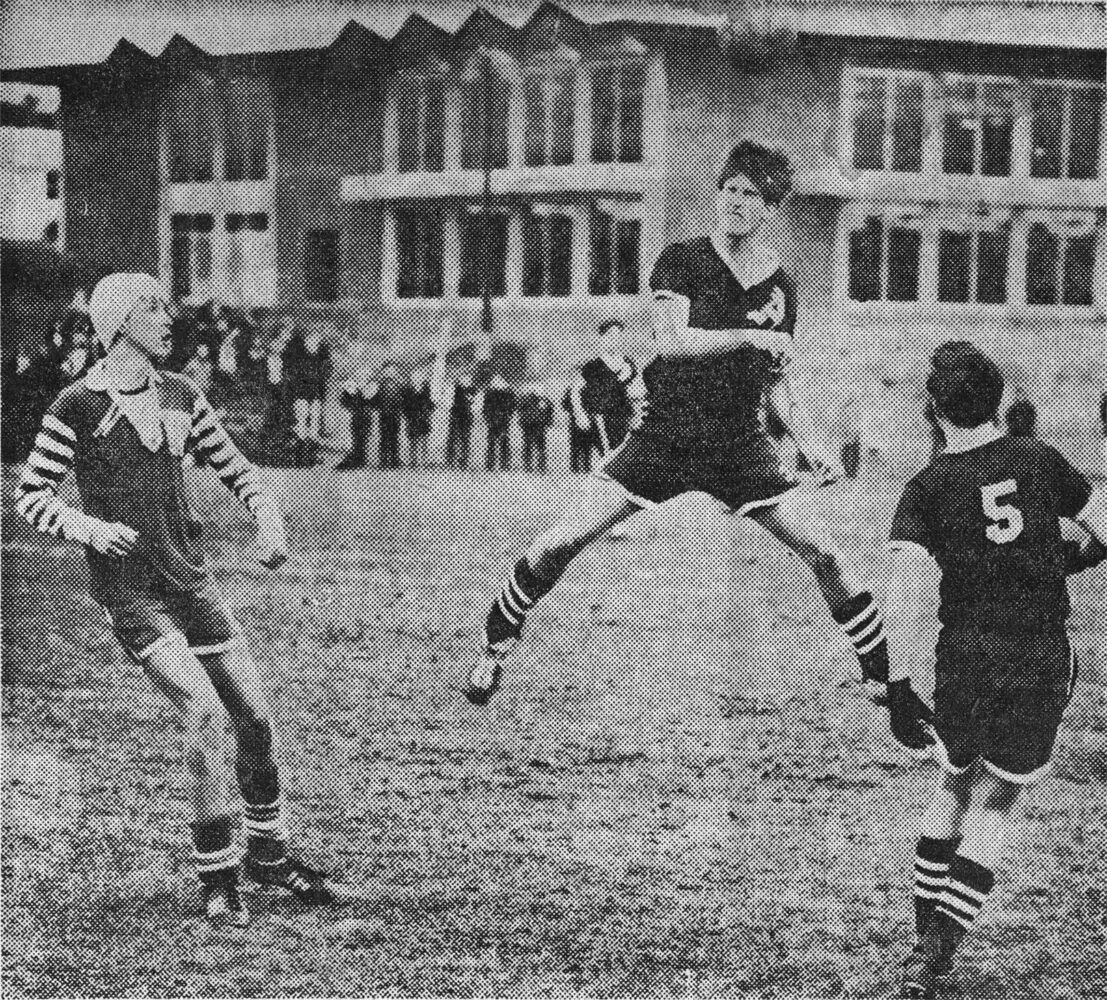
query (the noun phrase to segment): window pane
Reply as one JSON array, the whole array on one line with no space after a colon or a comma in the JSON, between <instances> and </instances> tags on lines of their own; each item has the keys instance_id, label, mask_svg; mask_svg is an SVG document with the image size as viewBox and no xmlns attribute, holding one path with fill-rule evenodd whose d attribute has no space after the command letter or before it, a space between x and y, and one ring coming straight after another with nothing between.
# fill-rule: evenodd
<instances>
[{"instance_id":1,"label":"window pane","mask_svg":"<svg viewBox=\"0 0 1107 1000\"><path fill-rule=\"evenodd\" d=\"M616 274L615 291L621 294L636 294L639 289L639 233L640 225L637 220L620 220L616 226L615 267Z\"/></svg>"},{"instance_id":2,"label":"window pane","mask_svg":"<svg viewBox=\"0 0 1107 1000\"><path fill-rule=\"evenodd\" d=\"M176 299L181 299L188 296L191 291L191 238L189 232L177 230L175 226L171 244L172 295Z\"/></svg>"},{"instance_id":3,"label":"window pane","mask_svg":"<svg viewBox=\"0 0 1107 1000\"><path fill-rule=\"evenodd\" d=\"M974 172L977 130L979 126L975 104L975 84L969 80L946 81L943 144L943 172L951 174L970 174Z\"/></svg>"},{"instance_id":4,"label":"window pane","mask_svg":"<svg viewBox=\"0 0 1107 1000\"><path fill-rule=\"evenodd\" d=\"M424 147L422 169L427 171L442 172L444 165L444 109L445 87L444 81L437 79L425 81L424 86L423 124L424 132L423 143Z\"/></svg>"},{"instance_id":5,"label":"window pane","mask_svg":"<svg viewBox=\"0 0 1107 1000\"><path fill-rule=\"evenodd\" d=\"M170 101L168 128L169 181L177 183L211 182L214 174L214 146L217 115L215 87L210 81L192 80L188 85L175 91Z\"/></svg>"},{"instance_id":6,"label":"window pane","mask_svg":"<svg viewBox=\"0 0 1107 1000\"><path fill-rule=\"evenodd\" d=\"M442 229L440 215L436 212L420 213L410 209L398 209L396 213L396 230L398 274L397 279L397 293L399 297L440 297L442 293Z\"/></svg>"},{"instance_id":7,"label":"window pane","mask_svg":"<svg viewBox=\"0 0 1107 1000\"><path fill-rule=\"evenodd\" d=\"M1027 274L1027 303L1032 304L1054 304L1058 301L1057 273L1059 249L1059 240L1044 224L1036 223L1031 226L1028 234L1026 270Z\"/></svg>"},{"instance_id":8,"label":"window pane","mask_svg":"<svg viewBox=\"0 0 1107 1000\"><path fill-rule=\"evenodd\" d=\"M1063 303L1075 305L1092 305L1092 282L1095 259L1095 233L1067 239L1064 257L1064 270Z\"/></svg>"},{"instance_id":9,"label":"window pane","mask_svg":"<svg viewBox=\"0 0 1107 1000\"><path fill-rule=\"evenodd\" d=\"M572 76L562 76L554 79L550 123L551 131L551 162L556 165L566 165L572 163L574 158L574 130L575 108L574 85Z\"/></svg>"},{"instance_id":10,"label":"window pane","mask_svg":"<svg viewBox=\"0 0 1107 1000\"><path fill-rule=\"evenodd\" d=\"M212 258L211 237L206 233L197 233L193 235L194 258L194 267L193 274L196 281L201 282L210 281L212 274Z\"/></svg>"},{"instance_id":11,"label":"window pane","mask_svg":"<svg viewBox=\"0 0 1107 1000\"><path fill-rule=\"evenodd\" d=\"M304 266L305 280L305 298L311 302L332 302L337 299L338 289L338 234L333 231L311 231L306 234Z\"/></svg>"},{"instance_id":12,"label":"window pane","mask_svg":"<svg viewBox=\"0 0 1107 1000\"><path fill-rule=\"evenodd\" d=\"M1013 85L1002 83L983 86L983 96L985 104L981 121L981 174L985 176L1008 176L1010 172L1011 141L1013 122Z\"/></svg>"},{"instance_id":13,"label":"window pane","mask_svg":"<svg viewBox=\"0 0 1107 1000\"><path fill-rule=\"evenodd\" d=\"M526 113L525 134L525 162L528 167L545 164L546 150L546 112L544 96L544 82L542 77L528 76L525 81L524 92Z\"/></svg>"},{"instance_id":14,"label":"window pane","mask_svg":"<svg viewBox=\"0 0 1107 1000\"><path fill-rule=\"evenodd\" d=\"M1009 232L1005 229L999 232L983 232L979 234L977 293L976 300L982 303L1003 303L1007 301L1007 279L1009 244Z\"/></svg>"},{"instance_id":15,"label":"window pane","mask_svg":"<svg viewBox=\"0 0 1107 1000\"><path fill-rule=\"evenodd\" d=\"M543 294L544 259L545 255L543 219L528 212L523 215L523 245L524 255L522 285L523 296L538 296Z\"/></svg>"},{"instance_id":16,"label":"window pane","mask_svg":"<svg viewBox=\"0 0 1107 1000\"><path fill-rule=\"evenodd\" d=\"M849 299L856 301L871 301L881 299L881 275L883 223L878 217L870 217L863 228L850 232L849 265Z\"/></svg>"},{"instance_id":17,"label":"window pane","mask_svg":"<svg viewBox=\"0 0 1107 1000\"><path fill-rule=\"evenodd\" d=\"M593 209L590 220L590 259L589 290L591 294L600 295L610 294L612 287L612 221L610 217Z\"/></svg>"},{"instance_id":18,"label":"window pane","mask_svg":"<svg viewBox=\"0 0 1107 1000\"><path fill-rule=\"evenodd\" d=\"M48 200L55 200L59 198L60 184L60 172L56 170L47 171L46 178L46 196Z\"/></svg>"},{"instance_id":19,"label":"window pane","mask_svg":"<svg viewBox=\"0 0 1107 1000\"><path fill-rule=\"evenodd\" d=\"M224 103L223 130L225 179L230 180L263 180L267 175L268 125L268 98L263 82L249 79L232 79L227 82Z\"/></svg>"},{"instance_id":20,"label":"window pane","mask_svg":"<svg viewBox=\"0 0 1107 1000\"><path fill-rule=\"evenodd\" d=\"M473 298L482 296L482 284L486 270L490 294L498 297L503 296L505 288L507 229L507 217L501 214L484 215L476 213L462 212L459 219L460 239L460 267L459 296Z\"/></svg>"},{"instance_id":21,"label":"window pane","mask_svg":"<svg viewBox=\"0 0 1107 1000\"><path fill-rule=\"evenodd\" d=\"M886 131L886 103L887 83L884 79L871 77L857 77L855 84L856 90L853 112L853 166L858 169L884 169L884 139Z\"/></svg>"},{"instance_id":22,"label":"window pane","mask_svg":"<svg viewBox=\"0 0 1107 1000\"><path fill-rule=\"evenodd\" d=\"M912 229L890 228L888 242L888 287L887 298L891 301L915 301L918 297L919 255L921 238L919 232Z\"/></svg>"},{"instance_id":23,"label":"window pane","mask_svg":"<svg viewBox=\"0 0 1107 1000\"><path fill-rule=\"evenodd\" d=\"M1032 141L1030 173L1033 177L1060 177L1062 165L1062 140L1064 109L1064 95L1061 88L1039 86L1034 88L1032 103Z\"/></svg>"},{"instance_id":24,"label":"window pane","mask_svg":"<svg viewBox=\"0 0 1107 1000\"><path fill-rule=\"evenodd\" d=\"M970 298L970 279L972 244L972 233L942 231L939 236L938 291L938 300L945 302L968 302Z\"/></svg>"},{"instance_id":25,"label":"window pane","mask_svg":"<svg viewBox=\"0 0 1107 1000\"><path fill-rule=\"evenodd\" d=\"M463 106L462 134L465 138L461 148L461 166L465 169L483 169L485 132L484 82L479 78L463 83ZM508 160L508 88L499 76L491 75L488 97L490 131L489 166L494 169L506 167Z\"/></svg>"},{"instance_id":26,"label":"window pane","mask_svg":"<svg viewBox=\"0 0 1107 1000\"><path fill-rule=\"evenodd\" d=\"M398 150L398 168L400 172L411 172L419 169L420 151L419 102L418 84L409 81L402 83L397 95L397 128Z\"/></svg>"},{"instance_id":27,"label":"window pane","mask_svg":"<svg viewBox=\"0 0 1107 1000\"><path fill-rule=\"evenodd\" d=\"M898 80L895 92L895 120L893 126L892 171L919 172L922 166L922 149L924 129L924 85L922 80Z\"/></svg>"},{"instance_id":28,"label":"window pane","mask_svg":"<svg viewBox=\"0 0 1107 1000\"><path fill-rule=\"evenodd\" d=\"M642 160L643 103L644 97L645 75L644 67L635 65L623 68L620 75L619 114L619 136L620 140L619 161L626 163L636 163Z\"/></svg>"},{"instance_id":29,"label":"window pane","mask_svg":"<svg viewBox=\"0 0 1107 1000\"><path fill-rule=\"evenodd\" d=\"M1071 133L1068 170L1068 177L1076 179L1092 179L1096 178L1100 146L1101 124L1105 92L1101 89L1078 88L1071 92Z\"/></svg>"},{"instance_id":30,"label":"window pane","mask_svg":"<svg viewBox=\"0 0 1107 1000\"><path fill-rule=\"evenodd\" d=\"M554 216L549 219L549 271L548 294L552 296L569 296L571 289L571 265L573 220L565 216Z\"/></svg>"},{"instance_id":31,"label":"window pane","mask_svg":"<svg viewBox=\"0 0 1107 1000\"><path fill-rule=\"evenodd\" d=\"M615 70L609 67L602 67L594 73L592 83L592 112L591 116L592 134L592 158L594 162L605 163L614 161L614 138L616 114L615 101Z\"/></svg>"}]
</instances>

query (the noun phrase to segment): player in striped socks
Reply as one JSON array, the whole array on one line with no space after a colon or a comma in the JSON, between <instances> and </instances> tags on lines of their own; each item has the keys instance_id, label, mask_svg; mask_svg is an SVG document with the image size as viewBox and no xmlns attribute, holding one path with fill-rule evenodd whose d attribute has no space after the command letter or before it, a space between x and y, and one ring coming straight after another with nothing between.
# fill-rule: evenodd
<instances>
[{"instance_id":1,"label":"player in striped socks","mask_svg":"<svg viewBox=\"0 0 1107 1000\"><path fill-rule=\"evenodd\" d=\"M209 464L257 521L262 564L275 569L287 558L282 517L258 475L231 441L203 397L185 377L156 370L172 348L167 300L157 280L145 274L114 274L99 282L90 300L90 316L104 357L50 405L16 491L15 507L36 529L86 548L92 595L104 608L118 642L178 711L185 734L185 764L190 774L195 819L191 825L195 862L209 919L241 926L249 919L238 890L242 854L225 798L224 717L229 717L235 741L235 772L245 807L245 873L259 883L286 888L309 905L341 902L346 892L288 852L279 776L273 754L273 726L264 688L238 626L208 578L196 525L189 513L181 463L189 453ZM82 508L67 505L58 490L71 470L75 472Z\"/></svg>"},{"instance_id":2,"label":"player in striped socks","mask_svg":"<svg viewBox=\"0 0 1107 1000\"><path fill-rule=\"evenodd\" d=\"M916 944L907 961L901 996L929 999L991 893L1022 790L1048 772L1057 731L1076 682L1076 661L1065 629L1069 606L1065 575L1093 566L1107 555L1107 492L1097 491L1059 452L1037 440L1005 437L998 429L996 417L1004 386L999 368L970 343L956 342L943 345L934 353L927 383L931 404L944 435L945 451L907 484L896 511L889 544L893 554L890 619L902 646L897 675L923 669L924 644L919 625L926 600L924 560L935 560L941 574L938 615L942 625L937 648L933 751L943 773L922 819L914 866ZM1063 542L1058 518L1073 519L1088 532L1080 544Z\"/></svg>"},{"instance_id":3,"label":"player in striped socks","mask_svg":"<svg viewBox=\"0 0 1107 1000\"><path fill-rule=\"evenodd\" d=\"M650 281L657 355L643 371L648 401L643 421L605 461L595 487L529 547L500 590L488 613L483 644L464 691L472 703L486 705L501 684L504 662L519 641L527 615L583 549L637 511L695 490L711 494L739 517L750 517L809 566L832 614L858 656L864 679L887 685L888 661L882 614L870 590L835 539L812 493L785 469L779 438L790 437L824 484L840 479L841 471L825 443L819 441L790 375L797 289L775 250L763 242L764 229L791 186L791 169L785 155L745 141L732 150L718 177L716 230L712 235L667 247L656 262ZM887 688L894 733L902 742L921 747L923 739L917 725L922 706L906 681Z\"/></svg>"}]
</instances>

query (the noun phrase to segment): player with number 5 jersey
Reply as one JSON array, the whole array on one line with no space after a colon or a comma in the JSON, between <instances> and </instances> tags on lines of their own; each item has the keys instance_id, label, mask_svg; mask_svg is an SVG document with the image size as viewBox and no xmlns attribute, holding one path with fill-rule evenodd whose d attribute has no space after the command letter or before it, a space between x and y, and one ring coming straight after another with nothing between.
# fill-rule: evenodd
<instances>
[{"instance_id":1,"label":"player with number 5 jersey","mask_svg":"<svg viewBox=\"0 0 1107 1000\"><path fill-rule=\"evenodd\" d=\"M918 624L924 602L925 567L914 560L933 558L940 572L933 748L943 774L923 818L915 861L916 946L907 963L903 996L929 998L995 883L994 868L1004 854L1004 838L1023 788L1047 773L1061 719L1074 690L1078 666L1065 628L1070 609L1065 575L1093 566L1107 556L1107 499L1055 449L1035 439L1004 437L995 423L1004 383L997 365L967 342L951 342L935 351L927 385L934 414L944 433L947 448L907 484L894 516L889 545L894 555L888 614L892 637L904 640L893 650L892 674L911 673L925 654ZM1063 540L1060 518L1072 519L1088 532L1081 544Z\"/></svg>"}]
</instances>

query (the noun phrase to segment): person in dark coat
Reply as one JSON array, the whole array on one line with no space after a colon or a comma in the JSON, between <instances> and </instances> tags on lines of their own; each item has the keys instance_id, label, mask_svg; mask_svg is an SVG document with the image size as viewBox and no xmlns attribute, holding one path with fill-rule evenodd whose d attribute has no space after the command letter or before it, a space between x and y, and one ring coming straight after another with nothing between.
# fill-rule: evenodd
<instances>
[{"instance_id":1,"label":"person in dark coat","mask_svg":"<svg viewBox=\"0 0 1107 1000\"><path fill-rule=\"evenodd\" d=\"M492 379L486 392L482 411L487 425L486 471L492 471L498 465L501 470L509 469L511 458L510 433L511 420L516 410L516 395L503 378L497 374Z\"/></svg>"},{"instance_id":2,"label":"person in dark coat","mask_svg":"<svg viewBox=\"0 0 1107 1000\"><path fill-rule=\"evenodd\" d=\"M1013 437L1032 437L1036 436L1037 409L1028 397L1023 389L1019 386L1014 393L1016 397L1005 413L1005 421L1009 435Z\"/></svg>"},{"instance_id":3,"label":"person in dark coat","mask_svg":"<svg viewBox=\"0 0 1107 1000\"><path fill-rule=\"evenodd\" d=\"M575 473L586 473L592 470L592 455L595 445L595 438L590 419L580 398L585 383L578 369L563 398L563 409L568 413L568 427L570 462L571 471Z\"/></svg>"},{"instance_id":4,"label":"person in dark coat","mask_svg":"<svg viewBox=\"0 0 1107 1000\"><path fill-rule=\"evenodd\" d=\"M598 331L598 355L583 365L581 371L584 383L581 393L582 405L590 417L596 439L603 453L607 454L621 444L629 431L633 411L629 389L638 372L633 360L623 353L623 324L617 320L610 320L601 325Z\"/></svg>"},{"instance_id":5,"label":"person in dark coat","mask_svg":"<svg viewBox=\"0 0 1107 1000\"><path fill-rule=\"evenodd\" d=\"M259 434L258 449L261 461L274 466L283 466L289 464L289 445L291 414L291 406L287 367L285 360L291 339L290 330L278 330L267 349L264 386L262 396L262 420ZM291 463L297 465L305 464L303 456L298 450Z\"/></svg>"},{"instance_id":6,"label":"person in dark coat","mask_svg":"<svg viewBox=\"0 0 1107 1000\"><path fill-rule=\"evenodd\" d=\"M398 371L394 365L389 364L382 370L373 404L378 411L380 437L379 460L381 469L395 469L400 467L399 448L399 435L404 402L403 386L399 378Z\"/></svg>"},{"instance_id":7,"label":"person in dark coat","mask_svg":"<svg viewBox=\"0 0 1107 1000\"><path fill-rule=\"evenodd\" d=\"M21 347L5 356L3 361L2 390L0 394L0 447L4 463L23 462L30 451L42 414L36 411L34 401L36 393L33 383L32 357L28 351Z\"/></svg>"},{"instance_id":8,"label":"person in dark coat","mask_svg":"<svg viewBox=\"0 0 1107 1000\"><path fill-rule=\"evenodd\" d=\"M473 401L476 391L470 376L462 376L455 381L449 417L446 451L446 467L461 469L468 469L473 418Z\"/></svg>"},{"instance_id":9,"label":"person in dark coat","mask_svg":"<svg viewBox=\"0 0 1107 1000\"><path fill-rule=\"evenodd\" d=\"M404 400L403 407L408 437L409 453L409 467L414 468L424 468L429 465L428 442L431 426L431 418L434 406L429 379L424 373L414 371L404 387Z\"/></svg>"},{"instance_id":10,"label":"person in dark coat","mask_svg":"<svg viewBox=\"0 0 1107 1000\"><path fill-rule=\"evenodd\" d=\"M367 464L367 450L372 422L372 414L380 384L374 379L365 380L351 379L343 385L339 398L340 404L350 413L351 429L351 450L335 467L336 471L343 471L362 468Z\"/></svg>"},{"instance_id":11,"label":"person in dark coat","mask_svg":"<svg viewBox=\"0 0 1107 1000\"><path fill-rule=\"evenodd\" d=\"M547 470L547 432L553 421L553 404L541 383L535 383L519 396L518 407L519 423L523 441L523 461L525 470L544 474Z\"/></svg>"},{"instance_id":12,"label":"person in dark coat","mask_svg":"<svg viewBox=\"0 0 1107 1000\"><path fill-rule=\"evenodd\" d=\"M323 405L332 368L330 347L315 324L306 331L297 330L290 318L282 321L282 329L291 338L285 354L288 388L293 407L297 465L312 464L321 438Z\"/></svg>"}]
</instances>

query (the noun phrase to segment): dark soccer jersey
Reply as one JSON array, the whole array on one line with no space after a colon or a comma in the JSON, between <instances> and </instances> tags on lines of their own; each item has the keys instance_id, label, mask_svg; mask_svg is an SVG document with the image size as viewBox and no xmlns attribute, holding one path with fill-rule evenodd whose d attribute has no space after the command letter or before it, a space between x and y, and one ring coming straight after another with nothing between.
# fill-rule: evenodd
<instances>
[{"instance_id":1,"label":"dark soccer jersey","mask_svg":"<svg viewBox=\"0 0 1107 1000\"><path fill-rule=\"evenodd\" d=\"M631 411L628 388L636 373L635 365L629 357L622 357L617 371L613 369L604 358L595 358L582 365L581 372L584 383L581 393L582 406L588 412L608 418L625 418Z\"/></svg>"},{"instance_id":2,"label":"dark soccer jersey","mask_svg":"<svg viewBox=\"0 0 1107 1000\"><path fill-rule=\"evenodd\" d=\"M779 375L783 362L779 355L748 343L729 351L704 357L656 357L644 371L648 407L643 430L676 426L700 437L757 433L764 391ZM779 267L752 287L744 287L718 253L709 237L668 246L656 262L650 281L651 291L671 292L690 300L689 326L705 329L759 329L793 335L796 313L796 294L793 279Z\"/></svg>"},{"instance_id":3,"label":"dark soccer jersey","mask_svg":"<svg viewBox=\"0 0 1107 1000\"><path fill-rule=\"evenodd\" d=\"M890 536L890 548L919 544L934 556L941 570L939 619L947 626L966 625L1004 631L1034 631L1048 623L1062 622L1068 617L1069 603L1065 579L1066 561L1057 517L1073 517L1082 511L1091 496L1090 483L1059 452L1038 440L1001 437L964 453L940 454L906 485L895 514Z\"/></svg>"},{"instance_id":4,"label":"dark soccer jersey","mask_svg":"<svg viewBox=\"0 0 1107 1000\"><path fill-rule=\"evenodd\" d=\"M216 419L206 400L187 378L164 372L154 378L161 423L160 444L152 451L105 391L91 388L86 378L64 390L48 409L16 492L16 509L38 530L86 545L93 597L111 605L157 585L183 591L201 588L206 581L203 556L188 507L182 470L182 457L188 452L209 463L244 505L255 511L260 493L259 471L247 462ZM133 554L116 560L87 548L89 517L126 524L138 533ZM71 469L75 472L83 511L69 506L58 497L58 488Z\"/></svg>"}]
</instances>

